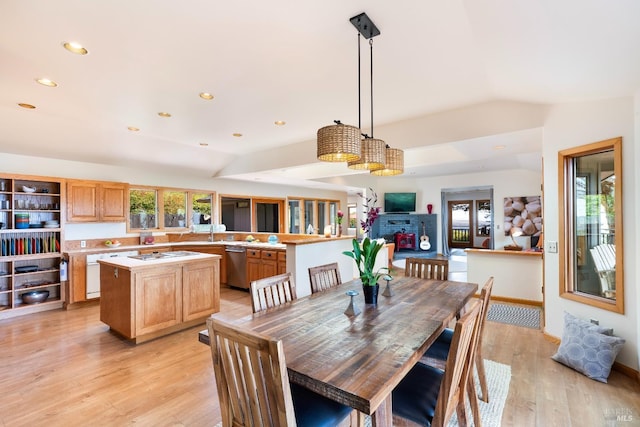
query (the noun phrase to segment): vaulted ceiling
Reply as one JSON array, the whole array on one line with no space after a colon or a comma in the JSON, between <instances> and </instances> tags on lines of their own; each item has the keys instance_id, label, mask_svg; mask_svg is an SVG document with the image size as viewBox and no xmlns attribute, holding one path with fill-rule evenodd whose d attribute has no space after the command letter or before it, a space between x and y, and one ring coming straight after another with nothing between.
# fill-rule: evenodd
<instances>
[{"instance_id":1,"label":"vaulted ceiling","mask_svg":"<svg viewBox=\"0 0 640 427\"><path fill-rule=\"evenodd\" d=\"M312 186L347 179L353 172L341 164L319 163L315 158L315 132L335 119L358 125L357 33L348 18L365 11L382 32L374 41L374 135L396 148L404 148L408 175L423 176L494 169L539 168L544 117L547 104L629 96L640 90L640 2L633 0L428 0L399 2L326 0L313 2L282 0L211 1L125 0L94 1L78 0L5 0L0 5L0 152L167 171L205 177L219 176ZM362 129L370 134L369 45L363 42ZM90 52L83 56L68 52L61 44L72 41L82 43ZM36 83L43 76L59 84L53 88ZM212 101L198 97L201 92L212 93ZM36 106L30 110L17 106L21 102ZM158 112L170 112L171 118L159 117Z\"/></svg>"}]
</instances>

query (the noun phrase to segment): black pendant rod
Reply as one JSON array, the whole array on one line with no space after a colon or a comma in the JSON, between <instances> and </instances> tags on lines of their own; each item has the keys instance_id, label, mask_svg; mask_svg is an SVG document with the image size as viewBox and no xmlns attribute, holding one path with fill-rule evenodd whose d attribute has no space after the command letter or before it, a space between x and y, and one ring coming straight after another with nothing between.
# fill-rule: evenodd
<instances>
[{"instance_id":1,"label":"black pendant rod","mask_svg":"<svg viewBox=\"0 0 640 427\"><path fill-rule=\"evenodd\" d=\"M371 138L374 138L373 123L373 39L369 39L370 49L370 92L371 114Z\"/></svg>"},{"instance_id":2,"label":"black pendant rod","mask_svg":"<svg viewBox=\"0 0 640 427\"><path fill-rule=\"evenodd\" d=\"M357 35L358 49L358 127L361 133L361 129L362 127L361 124L361 59L360 38L361 36L359 32Z\"/></svg>"}]
</instances>

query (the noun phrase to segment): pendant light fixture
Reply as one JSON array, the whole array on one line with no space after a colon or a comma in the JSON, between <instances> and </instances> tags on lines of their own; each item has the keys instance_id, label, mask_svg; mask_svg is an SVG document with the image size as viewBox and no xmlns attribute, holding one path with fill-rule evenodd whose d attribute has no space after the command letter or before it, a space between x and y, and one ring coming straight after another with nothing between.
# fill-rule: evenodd
<instances>
[{"instance_id":1,"label":"pendant light fixture","mask_svg":"<svg viewBox=\"0 0 640 427\"><path fill-rule=\"evenodd\" d=\"M356 28L359 31L358 36L358 81L359 103L359 121L361 116L361 107L360 94L361 86L360 82L361 70L360 37L361 35L369 40L370 50L370 97L371 129L371 136L364 134L361 142L362 148L361 156L359 160L348 162L348 167L352 169L361 170L374 170L383 169L385 165L386 155L386 143L379 139L373 138L373 38L381 33L375 25L365 13L361 14L353 17L349 20Z\"/></svg>"},{"instance_id":2,"label":"pendant light fixture","mask_svg":"<svg viewBox=\"0 0 640 427\"><path fill-rule=\"evenodd\" d=\"M386 162L384 168L376 170L372 170L370 173L377 176L388 176L399 175L404 173L404 154L403 150L399 149L392 148L387 145L386 148Z\"/></svg>"},{"instance_id":3,"label":"pendant light fixture","mask_svg":"<svg viewBox=\"0 0 640 427\"><path fill-rule=\"evenodd\" d=\"M358 127L342 124L339 120L335 120L335 125L327 126L317 130L317 158L322 161L335 162L346 161L349 168L359 170L368 170L373 174L381 176L388 176L401 174L404 170L404 154L402 150L391 148L382 140L373 137L373 37L380 35L380 31L365 13L350 18L350 22L358 29ZM370 89L371 135L363 134L361 130L361 68L360 39L361 35L369 40L370 50Z\"/></svg>"}]
</instances>

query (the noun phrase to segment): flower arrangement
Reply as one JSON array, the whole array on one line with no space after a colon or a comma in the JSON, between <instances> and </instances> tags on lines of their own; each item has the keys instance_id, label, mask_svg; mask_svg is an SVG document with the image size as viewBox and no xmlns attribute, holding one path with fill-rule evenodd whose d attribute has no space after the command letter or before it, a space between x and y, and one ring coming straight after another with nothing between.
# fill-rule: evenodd
<instances>
[{"instance_id":1,"label":"flower arrangement","mask_svg":"<svg viewBox=\"0 0 640 427\"><path fill-rule=\"evenodd\" d=\"M382 267L374 272L374 267L377 255L384 245L375 240L370 240L368 237L363 240L362 247L356 239L352 239L353 251L344 251L343 254L355 260L363 286L373 286L377 285L378 279L389 269L386 267Z\"/></svg>"},{"instance_id":2,"label":"flower arrangement","mask_svg":"<svg viewBox=\"0 0 640 427\"><path fill-rule=\"evenodd\" d=\"M342 211L338 210L337 214L336 223L341 226L343 218L344 214Z\"/></svg>"},{"instance_id":3,"label":"flower arrangement","mask_svg":"<svg viewBox=\"0 0 640 427\"><path fill-rule=\"evenodd\" d=\"M371 196L365 199L363 205L365 209L366 219L361 221L361 227L365 233L369 233L376 219L378 218L381 208L377 206L375 206L377 202L377 194L371 187L370 190ZM364 198L362 194L360 195Z\"/></svg>"}]
</instances>

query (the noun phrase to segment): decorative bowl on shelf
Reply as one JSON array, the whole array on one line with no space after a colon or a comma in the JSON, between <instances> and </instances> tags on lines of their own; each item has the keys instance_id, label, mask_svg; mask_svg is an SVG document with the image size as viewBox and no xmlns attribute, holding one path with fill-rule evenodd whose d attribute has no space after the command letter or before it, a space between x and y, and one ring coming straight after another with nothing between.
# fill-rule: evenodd
<instances>
[{"instance_id":1,"label":"decorative bowl on shelf","mask_svg":"<svg viewBox=\"0 0 640 427\"><path fill-rule=\"evenodd\" d=\"M21 294L21 298L23 303L28 304L35 304L43 302L49 297L49 290L39 290L37 291L32 291Z\"/></svg>"},{"instance_id":2,"label":"decorative bowl on shelf","mask_svg":"<svg viewBox=\"0 0 640 427\"><path fill-rule=\"evenodd\" d=\"M108 241L104 243L105 245L106 246L110 248L116 248L120 246L121 244L121 242L113 241Z\"/></svg>"},{"instance_id":3,"label":"decorative bowl on shelf","mask_svg":"<svg viewBox=\"0 0 640 427\"><path fill-rule=\"evenodd\" d=\"M31 187L23 185L22 188L23 192L28 193L34 193L36 191L36 187Z\"/></svg>"}]
</instances>

